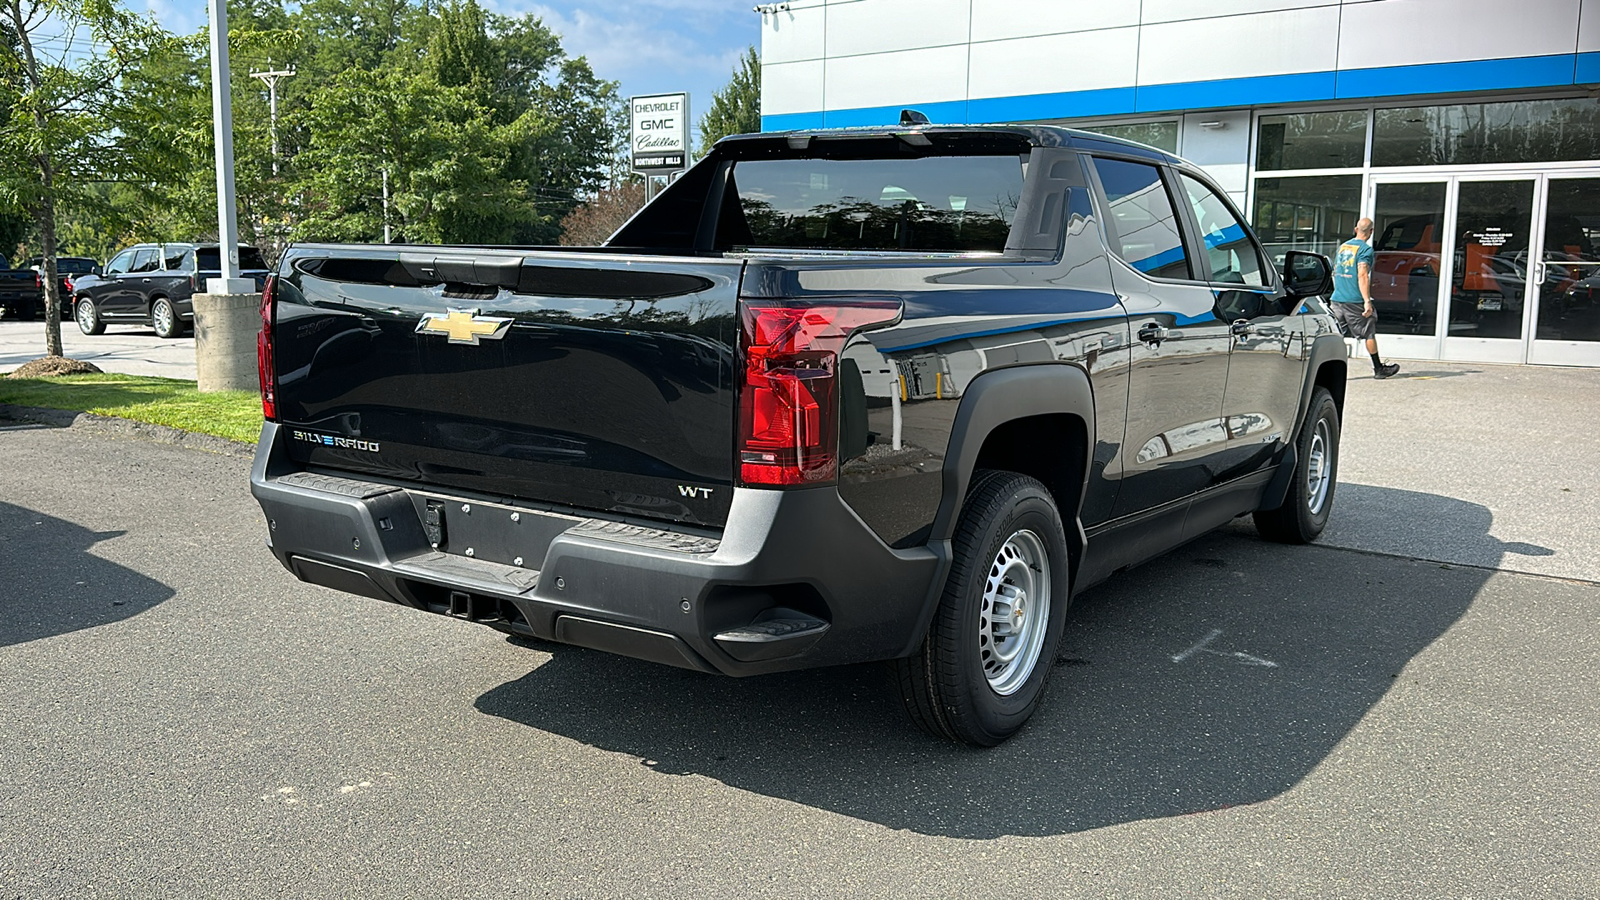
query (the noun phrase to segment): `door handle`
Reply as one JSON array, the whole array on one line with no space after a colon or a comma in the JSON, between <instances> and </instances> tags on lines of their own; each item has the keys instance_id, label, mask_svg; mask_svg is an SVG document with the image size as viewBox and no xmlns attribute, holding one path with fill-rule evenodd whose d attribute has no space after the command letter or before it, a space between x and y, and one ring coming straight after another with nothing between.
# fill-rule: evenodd
<instances>
[{"instance_id":1,"label":"door handle","mask_svg":"<svg viewBox=\"0 0 1600 900\"><path fill-rule=\"evenodd\" d=\"M1138 329L1137 336L1140 341L1157 347L1163 341L1169 338L1170 334L1169 329L1157 323L1147 323Z\"/></svg>"},{"instance_id":2,"label":"door handle","mask_svg":"<svg viewBox=\"0 0 1600 900\"><path fill-rule=\"evenodd\" d=\"M1253 331L1253 322L1248 319L1239 319L1231 323L1230 330L1235 337L1242 337L1250 335Z\"/></svg>"}]
</instances>

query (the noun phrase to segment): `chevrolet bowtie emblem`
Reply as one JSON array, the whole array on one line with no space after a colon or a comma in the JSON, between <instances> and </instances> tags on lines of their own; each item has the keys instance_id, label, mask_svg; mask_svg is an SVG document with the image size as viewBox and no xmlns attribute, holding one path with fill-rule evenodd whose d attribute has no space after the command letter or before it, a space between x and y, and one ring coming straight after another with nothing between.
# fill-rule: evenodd
<instances>
[{"instance_id":1,"label":"chevrolet bowtie emblem","mask_svg":"<svg viewBox=\"0 0 1600 900\"><path fill-rule=\"evenodd\" d=\"M448 343L479 345L482 338L502 339L513 319L506 317L491 317L478 315L476 310L449 309L447 313L425 313L416 329L416 333L439 333L448 335Z\"/></svg>"}]
</instances>

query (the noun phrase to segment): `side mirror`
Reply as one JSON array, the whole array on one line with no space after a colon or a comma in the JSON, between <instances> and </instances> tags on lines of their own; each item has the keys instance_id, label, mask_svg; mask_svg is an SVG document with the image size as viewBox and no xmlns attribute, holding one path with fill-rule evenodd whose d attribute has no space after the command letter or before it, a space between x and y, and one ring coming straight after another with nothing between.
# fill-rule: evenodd
<instances>
[{"instance_id":1,"label":"side mirror","mask_svg":"<svg viewBox=\"0 0 1600 900\"><path fill-rule=\"evenodd\" d=\"M1329 260L1322 255L1303 251L1290 250L1285 253L1282 273L1289 298L1297 300L1330 293L1332 289L1332 269Z\"/></svg>"}]
</instances>

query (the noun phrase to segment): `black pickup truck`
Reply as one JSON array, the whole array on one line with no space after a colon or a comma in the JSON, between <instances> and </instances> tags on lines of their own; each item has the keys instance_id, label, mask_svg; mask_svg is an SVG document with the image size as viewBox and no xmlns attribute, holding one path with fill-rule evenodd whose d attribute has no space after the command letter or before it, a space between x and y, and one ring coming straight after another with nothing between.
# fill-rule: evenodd
<instances>
[{"instance_id":1,"label":"black pickup truck","mask_svg":"<svg viewBox=\"0 0 1600 900\"><path fill-rule=\"evenodd\" d=\"M1248 512L1268 540L1305 543L1320 534L1332 507L1346 372L1345 345L1318 298L1330 281L1325 258L1291 251L1277 273L1227 197L1197 167L1150 147L1056 127L922 127L746 135L725 140L598 249L300 245L289 248L265 292L260 349L265 424L251 477L275 556L299 579L517 633L707 672L739 676L874 660L890 660L909 715L930 732L978 746L1000 743L1029 718L1051 671L1073 593Z\"/></svg>"},{"instance_id":2,"label":"black pickup truck","mask_svg":"<svg viewBox=\"0 0 1600 900\"><path fill-rule=\"evenodd\" d=\"M0 317L27 320L35 319L42 306L42 289L39 274L31 269L12 269L4 256L0 254Z\"/></svg>"}]
</instances>

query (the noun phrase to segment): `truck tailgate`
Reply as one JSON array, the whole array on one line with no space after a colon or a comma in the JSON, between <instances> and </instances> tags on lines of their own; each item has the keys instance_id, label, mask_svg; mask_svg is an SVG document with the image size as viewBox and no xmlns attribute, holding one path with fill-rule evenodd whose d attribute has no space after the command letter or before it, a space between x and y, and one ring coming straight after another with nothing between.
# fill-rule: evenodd
<instances>
[{"instance_id":1,"label":"truck tailgate","mask_svg":"<svg viewBox=\"0 0 1600 900\"><path fill-rule=\"evenodd\" d=\"M453 488L498 498L710 526L724 524L732 495L736 305L742 261L549 250L301 245L290 249L279 268L274 339L278 413L294 459L309 466L357 471L438 488Z\"/></svg>"}]
</instances>

